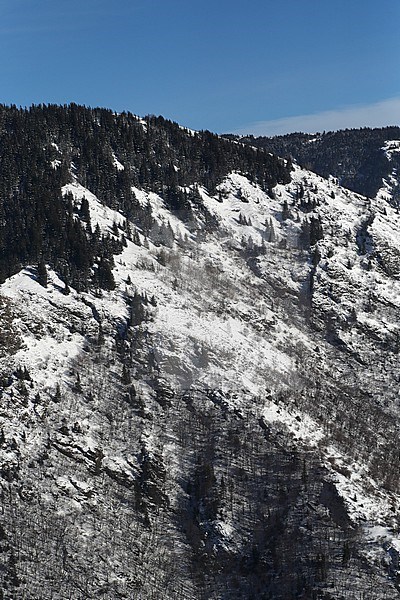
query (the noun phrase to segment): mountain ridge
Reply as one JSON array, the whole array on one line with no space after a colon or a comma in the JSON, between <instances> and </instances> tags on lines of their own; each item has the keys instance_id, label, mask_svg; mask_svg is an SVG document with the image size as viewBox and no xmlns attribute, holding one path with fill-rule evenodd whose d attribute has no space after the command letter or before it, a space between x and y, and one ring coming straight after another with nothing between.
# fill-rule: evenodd
<instances>
[{"instance_id":1,"label":"mountain ridge","mask_svg":"<svg viewBox=\"0 0 400 600\"><path fill-rule=\"evenodd\" d=\"M386 143L400 140L400 126L389 126L381 128L375 128L347 129L313 134L297 133L271 137L261 136L242 136L226 135L227 139L234 139L258 148L262 148L281 156L290 156L303 166L325 177L335 176L341 185L366 196L375 197L381 187L382 179L389 179L395 167L397 171L399 167L396 155L389 156L384 147ZM398 183L394 199L398 202ZM395 165L391 164L395 160Z\"/></svg>"}]
</instances>

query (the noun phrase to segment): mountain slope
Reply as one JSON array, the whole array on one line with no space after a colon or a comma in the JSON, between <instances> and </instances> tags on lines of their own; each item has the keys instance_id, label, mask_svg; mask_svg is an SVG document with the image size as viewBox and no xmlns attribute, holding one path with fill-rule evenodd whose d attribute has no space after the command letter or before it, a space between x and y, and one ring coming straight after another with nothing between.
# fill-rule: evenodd
<instances>
[{"instance_id":1,"label":"mountain slope","mask_svg":"<svg viewBox=\"0 0 400 600\"><path fill-rule=\"evenodd\" d=\"M289 175L285 163L246 148L247 169L210 171L215 184L208 187L194 164L192 180L181 181L175 188L186 205L172 208L170 188L155 181L138 183L133 173L143 150L114 143L106 167L100 161L96 177L90 171L97 146L95 141L86 166L77 169L78 154L60 133L49 168L66 171L56 194L91 248L91 262L72 276L68 258L60 270L58 258L42 252L42 276L35 261L23 263L1 284L1 378L2 412L0 416L2 515L0 532L3 598L358 598L397 598L399 543L398 369L400 281L399 245L400 221L389 188L369 200L296 166ZM188 151L196 134L159 122L156 136L173 152L172 130ZM192 160L177 154L174 172L184 178ZM121 173L125 178L130 200L114 185ZM145 137L150 122L130 117ZM76 111L88 123L100 115L95 111ZM98 191L108 180L108 169L113 177L103 200ZM53 124L72 109L56 109ZM83 136L87 128L77 124L72 137ZM232 143L231 155L240 156L242 146ZM155 148L150 164L163 163ZM281 168L281 182L267 171Z\"/></svg>"},{"instance_id":2,"label":"mountain slope","mask_svg":"<svg viewBox=\"0 0 400 600\"><path fill-rule=\"evenodd\" d=\"M395 170L395 178L399 167L397 154L387 150L400 139L400 127L375 128L351 129L314 134L295 133L271 138L247 136L242 137L228 136L255 147L264 149L284 157L291 156L300 164L325 177L335 176L341 185L358 193L371 197L375 197L382 184L382 179L393 181L393 170ZM393 197L397 203L399 199L397 190ZM398 179L395 187L399 186Z\"/></svg>"}]
</instances>

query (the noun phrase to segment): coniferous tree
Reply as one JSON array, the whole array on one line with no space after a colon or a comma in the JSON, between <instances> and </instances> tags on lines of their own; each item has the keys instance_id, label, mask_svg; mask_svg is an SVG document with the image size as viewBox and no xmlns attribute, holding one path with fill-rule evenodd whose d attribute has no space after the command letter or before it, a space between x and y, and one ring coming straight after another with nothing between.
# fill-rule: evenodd
<instances>
[{"instance_id":1,"label":"coniferous tree","mask_svg":"<svg viewBox=\"0 0 400 600\"><path fill-rule=\"evenodd\" d=\"M97 274L97 279L99 287L106 290L115 290L115 281L112 272L111 268L110 261L102 257L98 263Z\"/></svg>"},{"instance_id":2,"label":"coniferous tree","mask_svg":"<svg viewBox=\"0 0 400 600\"><path fill-rule=\"evenodd\" d=\"M43 259L41 259L38 264L37 269L37 277L38 283L44 287L47 287L48 283L48 276L47 269L45 263Z\"/></svg>"},{"instance_id":3,"label":"coniferous tree","mask_svg":"<svg viewBox=\"0 0 400 600\"><path fill-rule=\"evenodd\" d=\"M81 219L89 224L90 224L90 214L89 203L86 197L84 196L81 201L80 214Z\"/></svg>"}]
</instances>

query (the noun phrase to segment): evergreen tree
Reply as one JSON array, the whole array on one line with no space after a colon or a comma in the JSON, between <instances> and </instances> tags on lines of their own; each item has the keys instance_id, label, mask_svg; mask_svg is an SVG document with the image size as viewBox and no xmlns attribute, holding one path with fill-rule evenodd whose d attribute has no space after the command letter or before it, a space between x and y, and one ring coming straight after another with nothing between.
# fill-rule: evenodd
<instances>
[{"instance_id":1,"label":"evergreen tree","mask_svg":"<svg viewBox=\"0 0 400 600\"><path fill-rule=\"evenodd\" d=\"M110 262L107 258L102 257L98 263L97 274L97 279L99 287L105 290L115 290L115 281L112 272Z\"/></svg>"},{"instance_id":2,"label":"evergreen tree","mask_svg":"<svg viewBox=\"0 0 400 600\"><path fill-rule=\"evenodd\" d=\"M47 287L48 283L48 276L47 269L45 263L43 259L41 259L38 264L37 269L37 279L38 283L44 287Z\"/></svg>"},{"instance_id":3,"label":"evergreen tree","mask_svg":"<svg viewBox=\"0 0 400 600\"><path fill-rule=\"evenodd\" d=\"M90 224L90 214L89 203L86 197L84 196L81 201L80 214L81 219L87 223Z\"/></svg>"}]
</instances>

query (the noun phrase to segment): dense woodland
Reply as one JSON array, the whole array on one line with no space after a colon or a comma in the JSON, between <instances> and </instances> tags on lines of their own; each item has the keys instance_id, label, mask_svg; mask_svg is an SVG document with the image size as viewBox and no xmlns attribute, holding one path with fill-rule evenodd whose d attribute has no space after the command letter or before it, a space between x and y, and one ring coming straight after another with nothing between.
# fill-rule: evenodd
<instances>
[{"instance_id":1,"label":"dense woodland","mask_svg":"<svg viewBox=\"0 0 400 600\"><path fill-rule=\"evenodd\" d=\"M271 189L278 182L289 181L291 166L263 151L228 142L207 131L190 134L177 124L160 117L149 116L142 122L130 113L117 114L105 109L92 109L72 104L68 106L34 106L29 109L0 106L0 280L4 280L23 265L43 260L51 264L72 284L80 288L103 285L93 266L102 261L106 265L116 250L113 238L99 240L99 233L91 230L90 223L84 225L75 218L70 199L61 197L61 187L75 177L104 203L121 211L127 218L136 223L147 233L153 223L149 211L138 202L131 187L135 186L160 193L173 211L177 211L185 220L190 220L192 211L201 207L197 191L188 187L195 183L212 190L229 171L236 170L243 172L266 189ZM124 163L125 170L116 169L114 156Z\"/></svg>"}]
</instances>

